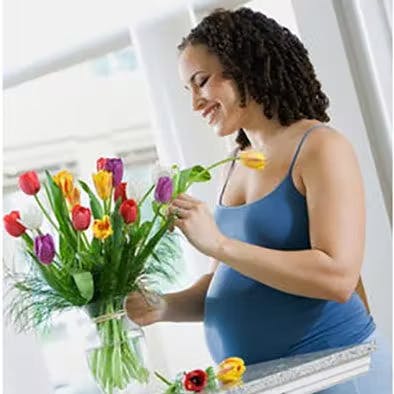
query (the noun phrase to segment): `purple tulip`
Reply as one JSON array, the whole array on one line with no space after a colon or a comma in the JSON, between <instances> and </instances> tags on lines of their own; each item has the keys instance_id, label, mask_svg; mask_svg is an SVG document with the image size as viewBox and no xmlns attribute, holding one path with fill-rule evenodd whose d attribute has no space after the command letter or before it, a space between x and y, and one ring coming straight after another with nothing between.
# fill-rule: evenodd
<instances>
[{"instance_id":1,"label":"purple tulip","mask_svg":"<svg viewBox=\"0 0 394 394\"><path fill-rule=\"evenodd\" d=\"M123 176L124 167L123 166L122 160L117 158L110 158L112 159L107 159L104 166L104 169L111 172L113 176L113 186L116 187L121 183Z\"/></svg>"},{"instance_id":2,"label":"purple tulip","mask_svg":"<svg viewBox=\"0 0 394 394\"><path fill-rule=\"evenodd\" d=\"M55 255L55 247L53 239L51 235L47 234L48 235L40 235L35 238L34 243L34 247L35 253L41 263L48 265L52 263Z\"/></svg>"},{"instance_id":3,"label":"purple tulip","mask_svg":"<svg viewBox=\"0 0 394 394\"><path fill-rule=\"evenodd\" d=\"M173 190L173 185L172 180L169 176L159 177L154 194L154 197L156 201L161 203L165 203L169 202L172 196Z\"/></svg>"}]
</instances>

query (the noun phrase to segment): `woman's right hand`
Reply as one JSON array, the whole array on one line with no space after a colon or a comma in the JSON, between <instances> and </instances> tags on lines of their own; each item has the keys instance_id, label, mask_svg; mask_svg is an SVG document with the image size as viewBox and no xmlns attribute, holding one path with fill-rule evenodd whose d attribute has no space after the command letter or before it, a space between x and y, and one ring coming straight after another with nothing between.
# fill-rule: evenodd
<instances>
[{"instance_id":1,"label":"woman's right hand","mask_svg":"<svg viewBox=\"0 0 394 394\"><path fill-rule=\"evenodd\" d=\"M124 307L128 318L134 322L141 326L146 326L158 322L163 321L168 308L168 304L164 297L157 296L151 297L148 299L147 295L143 294L137 290L133 292L129 293L124 302Z\"/></svg>"}]
</instances>

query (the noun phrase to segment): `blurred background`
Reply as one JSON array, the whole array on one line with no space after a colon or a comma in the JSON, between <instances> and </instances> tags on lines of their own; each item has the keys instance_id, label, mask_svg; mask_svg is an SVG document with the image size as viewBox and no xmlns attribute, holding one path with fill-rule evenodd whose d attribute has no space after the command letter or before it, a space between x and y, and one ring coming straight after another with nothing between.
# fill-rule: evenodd
<instances>
[{"instance_id":1,"label":"blurred background","mask_svg":"<svg viewBox=\"0 0 394 394\"><path fill-rule=\"evenodd\" d=\"M269 15L300 37L309 51L318 76L331 102L329 110L332 125L343 132L352 142L358 155L364 178L367 200L367 241L362 275L372 313L385 336L391 341L392 323L392 48L392 5L390 0L260 0L249 1L225 0L106 1L46 0L3 0L3 108L4 112L3 155L3 213L25 204L26 196L17 192L17 178L23 172L34 168L42 177L45 169L55 172L66 167L78 178L89 179L98 157L122 157L126 167L126 179L137 181L142 188L150 182L150 172L157 159L163 164L177 163L182 166L211 163L227 155L233 145L233 138L219 139L191 109L191 101L178 79L176 46L195 24L216 7L234 8L246 6ZM45 394L93 394L100 393L89 376L80 332L81 314L70 312L55 319L53 329L45 334L16 334L13 328L4 324L4 394L20 394L26 392ZM212 364L206 347L201 323L174 324L162 323L144 329L153 367L170 376L181 370ZM184 288L209 269L209 260L184 243L185 269L173 290ZM22 269L17 242L3 234L3 261L7 266ZM220 182L216 175L213 182L193 188L192 194L214 206Z\"/></svg>"}]
</instances>

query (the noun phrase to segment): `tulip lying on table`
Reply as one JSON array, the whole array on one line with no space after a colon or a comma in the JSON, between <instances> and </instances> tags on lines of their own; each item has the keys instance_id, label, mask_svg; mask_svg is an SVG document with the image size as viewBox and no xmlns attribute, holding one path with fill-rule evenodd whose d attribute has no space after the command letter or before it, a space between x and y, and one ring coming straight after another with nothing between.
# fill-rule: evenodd
<instances>
[{"instance_id":1,"label":"tulip lying on table","mask_svg":"<svg viewBox=\"0 0 394 394\"><path fill-rule=\"evenodd\" d=\"M220 388L220 382L223 387L227 385L231 385L242 382L242 378L246 369L243 359L236 357L231 357L222 361L218 366L216 374L213 367L209 367L205 370L199 369L193 370L188 373L184 372L177 375L176 379L172 382L169 381L157 372L154 374L168 386L164 394L183 394L188 392L201 393L217 393Z\"/></svg>"}]
</instances>

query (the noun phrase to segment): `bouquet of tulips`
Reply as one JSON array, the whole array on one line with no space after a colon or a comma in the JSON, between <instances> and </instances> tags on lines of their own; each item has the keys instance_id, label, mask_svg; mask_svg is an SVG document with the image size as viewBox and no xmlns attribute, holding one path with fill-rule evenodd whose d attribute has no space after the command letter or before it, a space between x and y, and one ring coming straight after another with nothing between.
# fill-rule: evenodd
<instances>
[{"instance_id":1,"label":"bouquet of tulips","mask_svg":"<svg viewBox=\"0 0 394 394\"><path fill-rule=\"evenodd\" d=\"M25 272L16 273L11 271L7 273L12 296L8 304L8 314L15 326L24 331L48 324L53 313L75 307L84 307L92 318L102 342L111 345L94 351L89 360L91 371L103 390L108 393L124 388L133 380L143 383L148 381L148 372L138 358L136 350L128 339L122 320L114 318L123 315L123 299L130 291L143 291L142 283L158 287L156 291L160 292L160 280L173 281L176 276L174 262L180 259L180 248L174 233L168 231L172 226L174 217L167 214L168 203L179 194L186 192L193 183L210 181L212 169L230 160L239 159L249 167L258 169L264 167L264 158L260 153L248 151L235 158L231 157L220 161L206 168L200 165L181 170L176 164L166 171L159 171L155 181L140 199L127 195L127 183L122 181L124 168L120 158L101 158L96 162L97 172L92 175L94 189L80 179L76 185L71 173L65 169L53 176L47 171L44 182L40 181L36 172L30 170L19 177L19 188L35 200L35 204L19 211L13 211L3 217L5 229L12 237L21 237L29 269ZM142 219L141 208L152 193L151 218ZM44 216L48 222L50 231L44 234L41 229ZM89 202L88 206L81 205L81 189ZM45 196L38 196L42 188Z\"/></svg>"}]
</instances>

